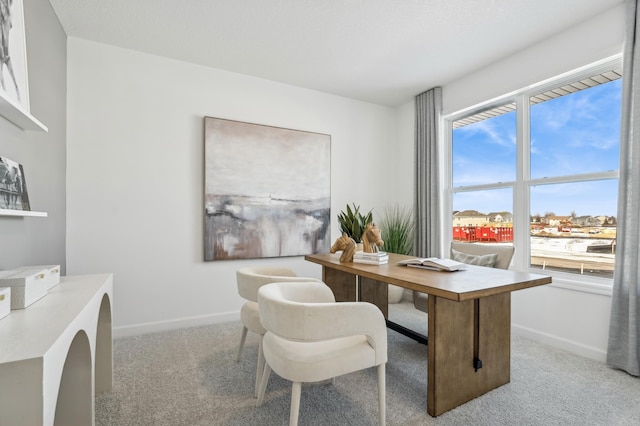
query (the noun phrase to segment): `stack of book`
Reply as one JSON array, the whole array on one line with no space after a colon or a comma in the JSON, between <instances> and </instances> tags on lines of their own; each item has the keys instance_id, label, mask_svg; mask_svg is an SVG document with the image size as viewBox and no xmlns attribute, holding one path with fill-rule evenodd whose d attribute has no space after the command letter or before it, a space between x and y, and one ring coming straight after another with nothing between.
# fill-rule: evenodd
<instances>
[{"instance_id":1,"label":"stack of book","mask_svg":"<svg viewBox=\"0 0 640 426\"><path fill-rule=\"evenodd\" d=\"M388 263L389 257L386 252L382 252L368 253L360 251L354 253L353 263L363 263L368 264L379 265Z\"/></svg>"}]
</instances>

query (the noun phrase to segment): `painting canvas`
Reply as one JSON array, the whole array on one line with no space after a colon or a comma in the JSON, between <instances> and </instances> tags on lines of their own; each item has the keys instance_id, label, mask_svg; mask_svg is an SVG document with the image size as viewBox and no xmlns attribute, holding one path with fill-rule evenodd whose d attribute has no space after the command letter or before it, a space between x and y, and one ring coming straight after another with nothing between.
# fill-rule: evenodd
<instances>
[{"instance_id":1,"label":"painting canvas","mask_svg":"<svg viewBox=\"0 0 640 426\"><path fill-rule=\"evenodd\" d=\"M205 117L204 260L245 259L303 255L328 251L330 246L330 135L321 134L217 118Z\"/></svg>"},{"instance_id":2,"label":"painting canvas","mask_svg":"<svg viewBox=\"0 0 640 426\"><path fill-rule=\"evenodd\" d=\"M22 165L7 158L0 157L0 209L17 210L24 210L29 211L30 207L24 172Z\"/></svg>"},{"instance_id":3,"label":"painting canvas","mask_svg":"<svg viewBox=\"0 0 640 426\"><path fill-rule=\"evenodd\" d=\"M23 110L29 112L29 102L27 68L23 0L0 0L0 96L9 99L14 103L21 106Z\"/></svg>"}]
</instances>

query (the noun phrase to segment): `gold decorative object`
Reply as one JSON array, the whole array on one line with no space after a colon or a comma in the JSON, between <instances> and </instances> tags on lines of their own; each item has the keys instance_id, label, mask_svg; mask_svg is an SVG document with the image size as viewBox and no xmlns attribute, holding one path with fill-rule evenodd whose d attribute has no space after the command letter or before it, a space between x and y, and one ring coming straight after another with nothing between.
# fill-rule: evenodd
<instances>
[{"instance_id":1,"label":"gold decorative object","mask_svg":"<svg viewBox=\"0 0 640 426\"><path fill-rule=\"evenodd\" d=\"M375 224L371 223L367 225L362 237L363 247L363 252L368 253L376 253L379 251L379 247L383 246L384 242L381 238L381 229L377 228Z\"/></svg>"},{"instance_id":2,"label":"gold decorative object","mask_svg":"<svg viewBox=\"0 0 640 426\"><path fill-rule=\"evenodd\" d=\"M345 231L341 237L337 238L330 250L330 253L334 253L337 251L342 250L343 252L340 258L340 262L352 262L353 258L356 248L356 243L353 238L349 237Z\"/></svg>"}]
</instances>

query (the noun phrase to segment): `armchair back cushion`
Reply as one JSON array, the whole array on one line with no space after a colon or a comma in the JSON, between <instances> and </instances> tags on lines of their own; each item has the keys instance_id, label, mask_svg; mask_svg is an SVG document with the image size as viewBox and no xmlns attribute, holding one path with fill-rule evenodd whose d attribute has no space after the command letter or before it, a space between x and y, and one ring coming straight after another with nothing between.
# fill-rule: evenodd
<instances>
[{"instance_id":1,"label":"armchair back cushion","mask_svg":"<svg viewBox=\"0 0 640 426\"><path fill-rule=\"evenodd\" d=\"M288 268L280 267L264 266L266 267L248 267L239 269L236 274L238 291L239 295L245 299L250 301L257 302L258 300L257 294L260 287L266 284L274 282L295 281L320 281L314 278L297 277L295 272Z\"/></svg>"},{"instance_id":2,"label":"armchair back cushion","mask_svg":"<svg viewBox=\"0 0 640 426\"><path fill-rule=\"evenodd\" d=\"M458 259L465 255L478 256L476 259L468 258L466 262L463 260L458 260L460 262L479 265L492 267L500 269L508 269L514 253L515 248L511 246L492 244L479 244L469 243L451 242L451 258L455 260L454 253L458 252ZM489 265L494 256L496 258L494 265ZM481 264L483 261L488 264ZM474 261L478 263L469 263ZM490 256L488 258L484 256Z\"/></svg>"},{"instance_id":3,"label":"armchair back cushion","mask_svg":"<svg viewBox=\"0 0 640 426\"><path fill-rule=\"evenodd\" d=\"M259 292L259 301L260 317L264 327L278 337L288 340L300 342L315 342L360 335L365 336L375 351L376 366L387 361L387 341L385 320L380 310L375 305L365 302L344 302L336 303L332 290L322 282L289 282L270 284L262 287Z\"/></svg>"}]
</instances>

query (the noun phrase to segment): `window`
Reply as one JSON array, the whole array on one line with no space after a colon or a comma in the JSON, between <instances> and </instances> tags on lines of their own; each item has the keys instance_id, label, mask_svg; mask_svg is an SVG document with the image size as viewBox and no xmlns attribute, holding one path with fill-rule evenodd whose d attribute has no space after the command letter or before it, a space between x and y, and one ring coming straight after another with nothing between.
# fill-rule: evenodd
<instances>
[{"instance_id":1,"label":"window","mask_svg":"<svg viewBox=\"0 0 640 426\"><path fill-rule=\"evenodd\" d=\"M621 74L620 63L608 64L519 94L465 114L448 118L451 128L451 174L448 178L451 201L452 236L453 240L487 244L514 244L517 248L515 261L518 267L604 278L612 278L615 255L619 157Z\"/></svg>"},{"instance_id":2,"label":"window","mask_svg":"<svg viewBox=\"0 0 640 426\"><path fill-rule=\"evenodd\" d=\"M452 141L453 145L452 180L455 187L514 181L516 176L516 109L496 116L491 116L464 126L460 126L454 129Z\"/></svg>"}]
</instances>

